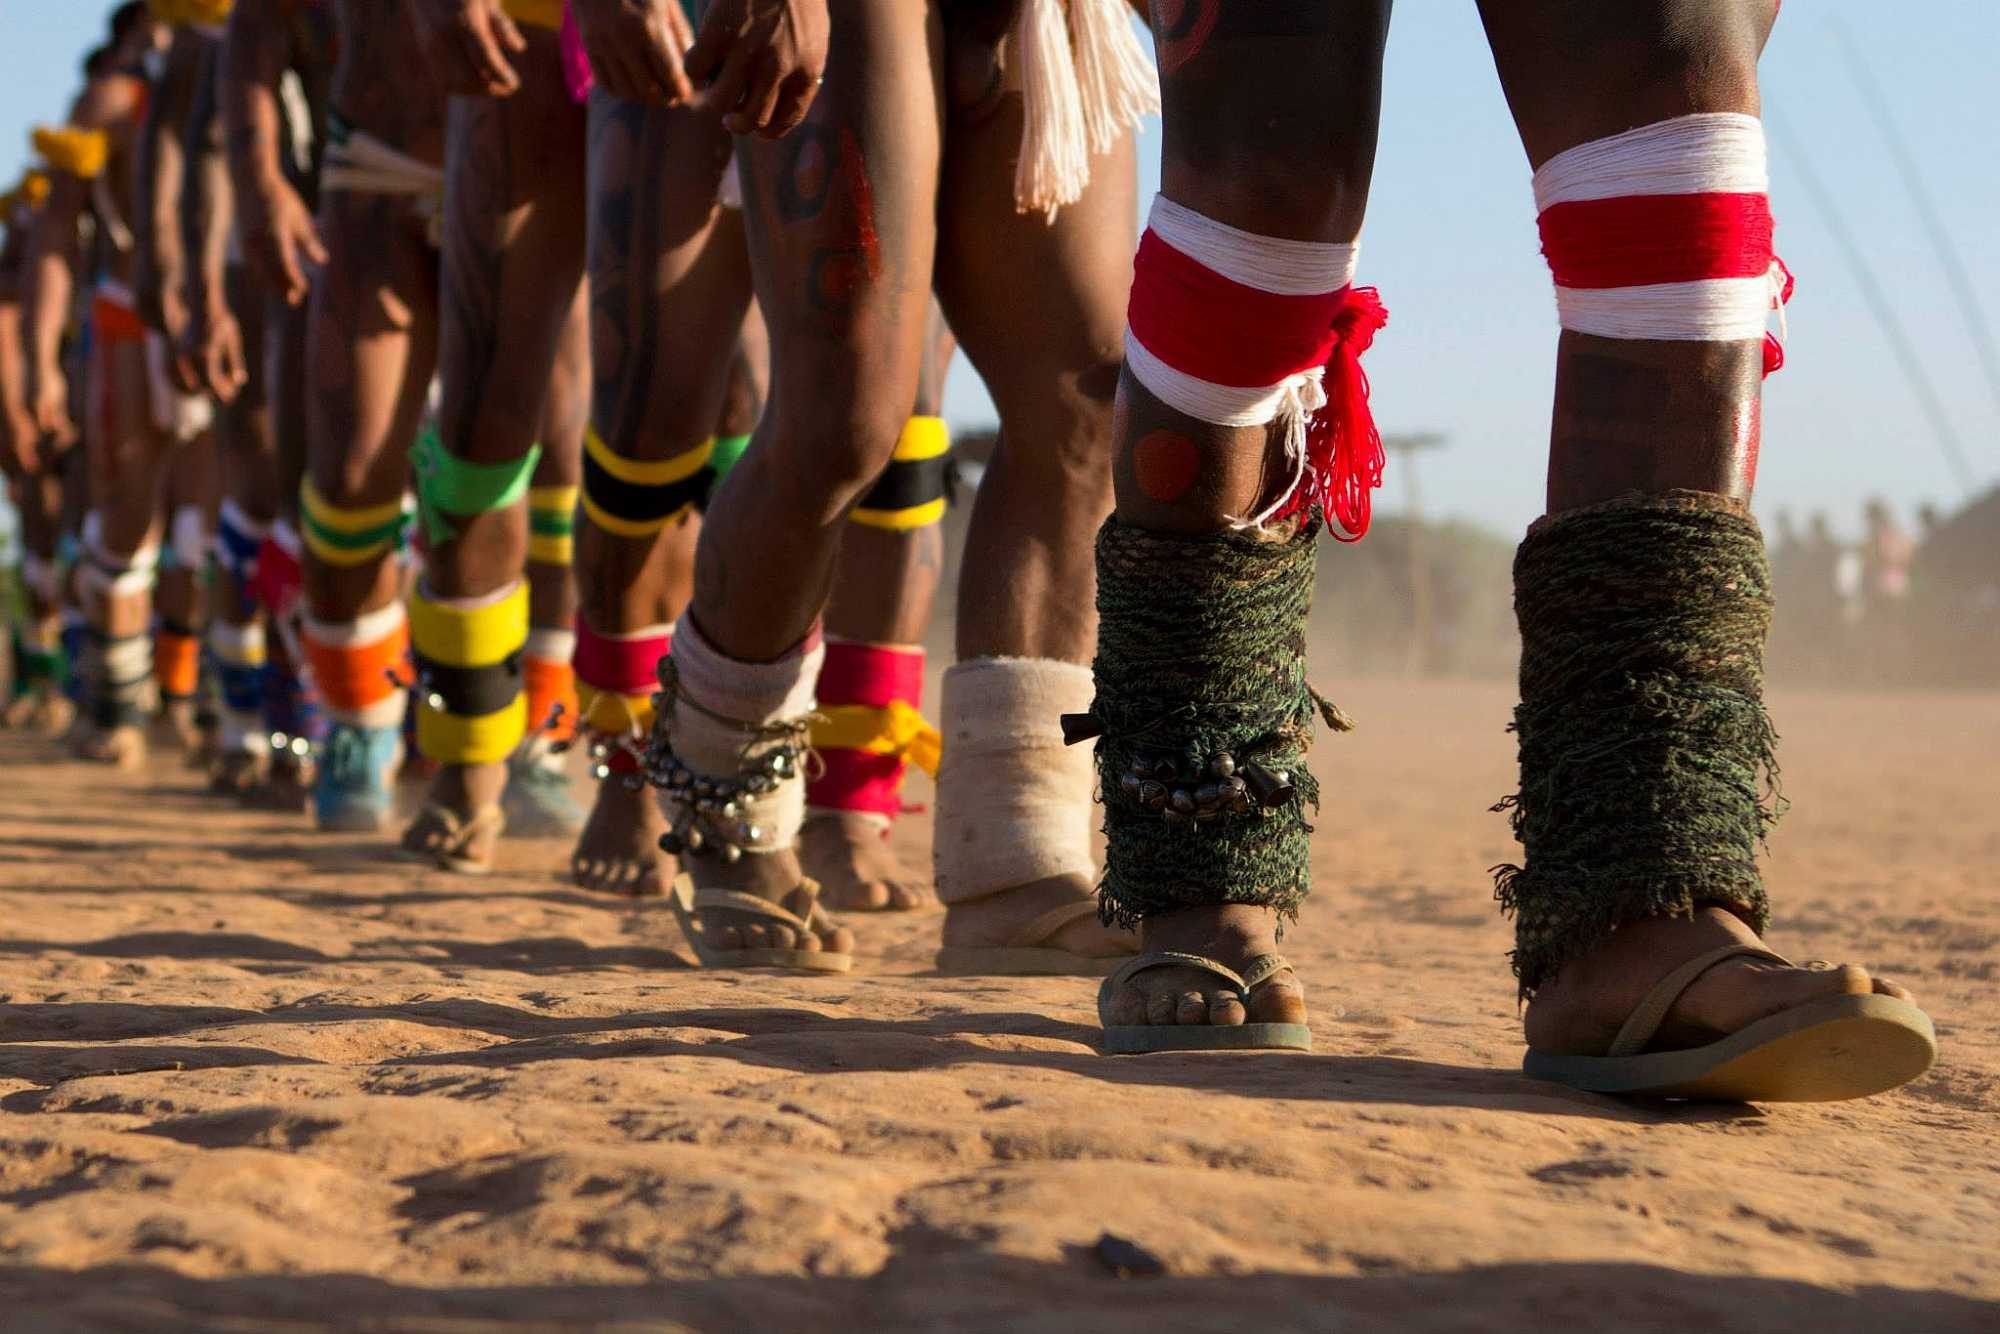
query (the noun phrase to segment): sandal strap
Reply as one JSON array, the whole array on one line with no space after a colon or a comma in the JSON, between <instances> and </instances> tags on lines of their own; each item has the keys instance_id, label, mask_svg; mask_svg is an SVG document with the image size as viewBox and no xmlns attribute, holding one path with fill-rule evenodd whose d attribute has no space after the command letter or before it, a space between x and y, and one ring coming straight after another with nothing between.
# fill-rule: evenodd
<instances>
[{"instance_id":1,"label":"sandal strap","mask_svg":"<svg viewBox=\"0 0 2000 1334\"><path fill-rule=\"evenodd\" d=\"M1123 986L1141 972L1164 967L1186 967L1200 970L1224 979L1242 993L1247 990L1242 976L1218 961L1196 954L1178 951L1162 950L1138 955L1121 965L1111 977L1108 986L1112 989Z\"/></svg>"},{"instance_id":2,"label":"sandal strap","mask_svg":"<svg viewBox=\"0 0 2000 1334\"><path fill-rule=\"evenodd\" d=\"M1008 943L1010 948L1030 948L1045 945L1064 928L1084 918L1098 916L1098 906L1095 898L1066 904L1041 914L1012 935Z\"/></svg>"},{"instance_id":3,"label":"sandal strap","mask_svg":"<svg viewBox=\"0 0 2000 1334\"><path fill-rule=\"evenodd\" d=\"M693 892L691 905L697 912L705 908L737 912L770 918L803 931L811 931L811 923L777 903L744 892L720 889L697 889Z\"/></svg>"},{"instance_id":4,"label":"sandal strap","mask_svg":"<svg viewBox=\"0 0 2000 1334\"><path fill-rule=\"evenodd\" d=\"M1737 958L1756 958L1789 965L1790 961L1763 946L1737 942L1699 955L1668 973L1642 999L1621 1027L1605 1055L1609 1057L1624 1057L1641 1053L1653 1039L1673 1006L1693 983L1718 964Z\"/></svg>"},{"instance_id":5,"label":"sandal strap","mask_svg":"<svg viewBox=\"0 0 2000 1334\"><path fill-rule=\"evenodd\" d=\"M1293 966L1284 956L1274 953L1267 953L1256 957L1249 961L1242 971L1245 995L1280 973L1291 970Z\"/></svg>"}]
</instances>

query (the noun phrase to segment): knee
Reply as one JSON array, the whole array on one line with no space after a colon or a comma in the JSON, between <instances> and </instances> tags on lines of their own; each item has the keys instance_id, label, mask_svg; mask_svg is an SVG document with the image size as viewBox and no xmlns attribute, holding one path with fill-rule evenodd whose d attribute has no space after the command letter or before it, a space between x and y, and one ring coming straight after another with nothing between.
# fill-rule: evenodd
<instances>
[{"instance_id":1,"label":"knee","mask_svg":"<svg viewBox=\"0 0 2000 1334\"><path fill-rule=\"evenodd\" d=\"M781 410L770 437L769 464L780 471L775 482L793 497L797 511L815 525L831 524L845 515L890 465L910 415L908 403L894 405L885 397L879 402L853 401L790 413Z\"/></svg>"}]
</instances>

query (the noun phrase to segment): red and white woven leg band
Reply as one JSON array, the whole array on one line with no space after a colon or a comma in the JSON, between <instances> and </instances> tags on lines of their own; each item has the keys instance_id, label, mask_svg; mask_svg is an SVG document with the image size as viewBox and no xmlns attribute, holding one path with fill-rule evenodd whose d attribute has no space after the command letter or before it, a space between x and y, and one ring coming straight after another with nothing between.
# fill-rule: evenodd
<instances>
[{"instance_id":1,"label":"red and white woven leg band","mask_svg":"<svg viewBox=\"0 0 2000 1334\"><path fill-rule=\"evenodd\" d=\"M1554 276L1560 325L1567 330L1618 339L1718 341L1766 339L1765 374L1782 365L1782 341L1766 329L1772 310L1783 329L1783 303L1791 296L1792 277L1774 253L1764 132L1757 117L1735 113L1701 113L1655 123L1571 148L1545 162L1533 178L1543 249Z\"/></svg>"},{"instance_id":2,"label":"red and white woven leg band","mask_svg":"<svg viewBox=\"0 0 2000 1334\"><path fill-rule=\"evenodd\" d=\"M1357 362L1387 318L1374 289L1352 286L1358 246L1259 236L1217 221L1157 196L1135 262L1125 359L1134 377L1167 406L1196 420L1236 427L1282 422L1297 481L1276 502L1248 520L1253 526L1316 508L1344 541L1358 539L1368 528L1371 489L1380 485L1383 455L1367 403L1367 382Z\"/></svg>"}]
</instances>

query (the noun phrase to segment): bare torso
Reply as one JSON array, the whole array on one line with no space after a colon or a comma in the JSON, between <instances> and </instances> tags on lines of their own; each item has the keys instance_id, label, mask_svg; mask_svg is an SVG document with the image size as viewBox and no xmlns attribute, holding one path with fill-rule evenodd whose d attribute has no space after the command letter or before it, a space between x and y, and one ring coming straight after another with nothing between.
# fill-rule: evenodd
<instances>
[{"instance_id":1,"label":"bare torso","mask_svg":"<svg viewBox=\"0 0 2000 1334\"><path fill-rule=\"evenodd\" d=\"M348 125L376 137L389 146L428 163L443 163L447 96L430 74L410 6L401 0L338 0L336 7L339 58L332 80L331 107Z\"/></svg>"}]
</instances>

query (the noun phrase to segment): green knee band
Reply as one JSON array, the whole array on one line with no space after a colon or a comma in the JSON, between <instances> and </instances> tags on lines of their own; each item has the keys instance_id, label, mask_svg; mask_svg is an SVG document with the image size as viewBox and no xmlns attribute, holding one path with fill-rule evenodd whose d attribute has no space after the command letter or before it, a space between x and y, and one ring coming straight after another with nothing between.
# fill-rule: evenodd
<instances>
[{"instance_id":1,"label":"green knee band","mask_svg":"<svg viewBox=\"0 0 2000 1334\"><path fill-rule=\"evenodd\" d=\"M1144 532L1112 519L1101 529L1097 546L1100 635L1095 667L1097 694L1091 711L1108 843L1100 903L1107 920L1130 926L1155 912L1232 903L1270 906L1283 918L1294 917L1309 888L1307 805L1317 806L1318 786L1302 764L1316 713L1339 731L1352 724L1312 692L1305 679L1305 630L1312 589L1316 525L1305 525L1282 539L1233 532L1194 538Z\"/></svg>"},{"instance_id":2,"label":"green knee band","mask_svg":"<svg viewBox=\"0 0 2000 1334\"><path fill-rule=\"evenodd\" d=\"M1518 794L1502 801L1524 850L1523 864L1496 869L1497 895L1516 923L1515 972L1526 997L1569 961L1589 953L1623 922L1664 915L1687 916L1702 904L1729 907L1761 931L1769 912L1757 861L1763 837L1780 812L1773 731L1762 701L1762 655L1771 613L1770 574L1760 531L1738 504L1706 493L1676 492L1657 497L1636 497L1540 520L1519 548L1513 573L1521 642Z\"/></svg>"},{"instance_id":3,"label":"green knee band","mask_svg":"<svg viewBox=\"0 0 2000 1334\"><path fill-rule=\"evenodd\" d=\"M718 485L730 473L746 452L751 440L750 434L717 436L710 457L709 469L712 485Z\"/></svg>"},{"instance_id":4,"label":"green knee band","mask_svg":"<svg viewBox=\"0 0 2000 1334\"><path fill-rule=\"evenodd\" d=\"M412 454L412 466L416 476L420 515L428 541L435 546L451 539L457 533L448 516L463 517L508 508L522 501L541 455L540 445L532 446L521 458L494 464L478 464L461 459L447 449L435 428L427 426L418 438Z\"/></svg>"}]
</instances>

